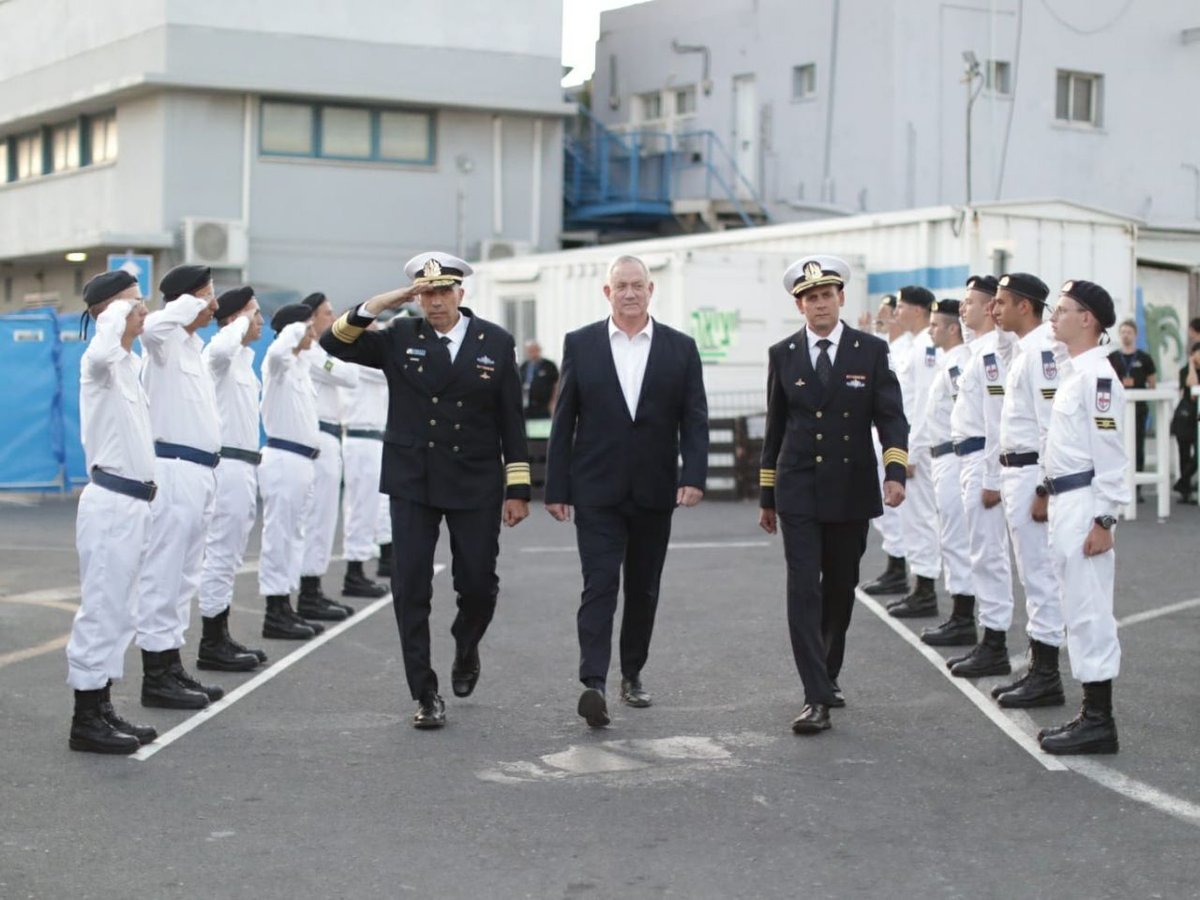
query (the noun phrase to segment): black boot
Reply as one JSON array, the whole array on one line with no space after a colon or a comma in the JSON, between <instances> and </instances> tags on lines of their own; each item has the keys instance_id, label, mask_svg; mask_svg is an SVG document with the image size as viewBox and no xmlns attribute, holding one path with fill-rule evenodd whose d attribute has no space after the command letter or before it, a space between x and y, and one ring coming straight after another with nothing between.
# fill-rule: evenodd
<instances>
[{"instance_id":1,"label":"black boot","mask_svg":"<svg viewBox=\"0 0 1200 900\"><path fill-rule=\"evenodd\" d=\"M952 594L953 611L946 621L935 627L925 629L921 635L922 642L932 646L973 646L978 640L974 619L974 607L975 599L973 595Z\"/></svg>"},{"instance_id":2,"label":"black boot","mask_svg":"<svg viewBox=\"0 0 1200 900\"><path fill-rule=\"evenodd\" d=\"M218 615L202 618L202 637L200 642L196 666L200 669L224 671L246 671L256 668L259 664L258 656L248 651L239 651L233 644L229 636L227 627L229 612L228 607Z\"/></svg>"},{"instance_id":3,"label":"black boot","mask_svg":"<svg viewBox=\"0 0 1200 900\"><path fill-rule=\"evenodd\" d=\"M974 647L966 657L951 667L950 671L954 676L970 678L1009 674L1011 670L1007 649L1005 632L985 628L983 640Z\"/></svg>"},{"instance_id":4,"label":"black boot","mask_svg":"<svg viewBox=\"0 0 1200 900\"><path fill-rule=\"evenodd\" d=\"M863 586L864 592L871 595L905 594L908 590L908 581L905 557L894 557L889 555L887 567L879 577Z\"/></svg>"},{"instance_id":5,"label":"black boot","mask_svg":"<svg viewBox=\"0 0 1200 900\"><path fill-rule=\"evenodd\" d=\"M202 709L209 705L209 698L205 693L190 688L179 682L172 670L172 651L156 652L142 650L143 678L141 696L142 706L175 709Z\"/></svg>"},{"instance_id":6,"label":"black boot","mask_svg":"<svg viewBox=\"0 0 1200 900\"><path fill-rule=\"evenodd\" d=\"M1115 754L1120 749L1117 730L1112 713L1112 681L1084 683L1084 696L1082 708L1076 718L1064 726L1039 731L1039 743L1043 751L1054 755Z\"/></svg>"},{"instance_id":7,"label":"black boot","mask_svg":"<svg viewBox=\"0 0 1200 900\"><path fill-rule=\"evenodd\" d=\"M240 653L248 653L256 657L260 665L268 662L268 656L262 649L256 648L248 648L232 637L228 629L228 622L226 619L225 632L225 637L229 645L235 650Z\"/></svg>"},{"instance_id":8,"label":"black boot","mask_svg":"<svg viewBox=\"0 0 1200 900\"><path fill-rule=\"evenodd\" d=\"M342 594L348 596L370 598L377 598L385 596L389 591L387 587L372 581L364 575L362 561L348 561L346 573L344 577Z\"/></svg>"},{"instance_id":9,"label":"black boot","mask_svg":"<svg viewBox=\"0 0 1200 900\"><path fill-rule=\"evenodd\" d=\"M921 576L917 576L915 586L910 594L896 602L888 605L887 610L890 615L897 618L909 618L937 616L937 596L934 579Z\"/></svg>"},{"instance_id":10,"label":"black boot","mask_svg":"<svg viewBox=\"0 0 1200 900\"><path fill-rule=\"evenodd\" d=\"M995 696L1002 707L1011 708L1026 708L1065 705L1065 696L1059 670L1059 649L1031 639L1030 644L1031 661L1028 673L1017 684Z\"/></svg>"},{"instance_id":11,"label":"black boot","mask_svg":"<svg viewBox=\"0 0 1200 900\"><path fill-rule=\"evenodd\" d=\"M377 577L390 579L392 572L391 566L392 546L391 542L379 545L379 557L377 571Z\"/></svg>"},{"instance_id":12,"label":"black boot","mask_svg":"<svg viewBox=\"0 0 1200 900\"><path fill-rule=\"evenodd\" d=\"M75 703L68 744L72 750L97 753L126 755L137 751L141 745L137 737L117 729L104 716L102 710L104 689L84 691L75 691Z\"/></svg>"},{"instance_id":13,"label":"black boot","mask_svg":"<svg viewBox=\"0 0 1200 900\"><path fill-rule=\"evenodd\" d=\"M297 598L296 611L302 619L324 621L340 621L346 619L353 610L333 601L323 593L320 576L301 576L300 589Z\"/></svg>"},{"instance_id":14,"label":"black boot","mask_svg":"<svg viewBox=\"0 0 1200 900\"><path fill-rule=\"evenodd\" d=\"M288 595L276 595L266 597L266 610L261 635L266 638L289 640L306 640L315 637L317 633L312 625L299 618L292 609Z\"/></svg>"},{"instance_id":15,"label":"black boot","mask_svg":"<svg viewBox=\"0 0 1200 900\"><path fill-rule=\"evenodd\" d=\"M119 716L116 712L111 701L111 679L102 690L100 711L104 719L117 731L134 736L143 745L154 741L157 737L157 731L153 727L131 723Z\"/></svg>"},{"instance_id":16,"label":"black boot","mask_svg":"<svg viewBox=\"0 0 1200 900\"><path fill-rule=\"evenodd\" d=\"M216 686L206 686L197 681L183 666L179 650L175 649L168 652L171 657L170 670L178 682L188 689L199 692L207 696L211 703L221 699L224 695L223 688Z\"/></svg>"}]
</instances>

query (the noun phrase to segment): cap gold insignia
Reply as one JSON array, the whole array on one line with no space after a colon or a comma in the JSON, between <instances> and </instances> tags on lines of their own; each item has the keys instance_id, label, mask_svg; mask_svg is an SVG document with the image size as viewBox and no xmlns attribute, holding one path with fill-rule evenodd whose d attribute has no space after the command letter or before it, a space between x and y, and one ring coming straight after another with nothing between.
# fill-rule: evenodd
<instances>
[{"instance_id":1,"label":"cap gold insignia","mask_svg":"<svg viewBox=\"0 0 1200 900\"><path fill-rule=\"evenodd\" d=\"M1073 281L1069 281L1064 284L1062 289L1062 293L1069 293L1073 289L1074 285Z\"/></svg>"},{"instance_id":2,"label":"cap gold insignia","mask_svg":"<svg viewBox=\"0 0 1200 900\"><path fill-rule=\"evenodd\" d=\"M1007 287L1010 280L1009 276L1006 275L1001 278L999 282L999 286L1003 287Z\"/></svg>"},{"instance_id":3,"label":"cap gold insignia","mask_svg":"<svg viewBox=\"0 0 1200 900\"><path fill-rule=\"evenodd\" d=\"M939 303L935 300L931 306L931 312L937 312L939 307Z\"/></svg>"},{"instance_id":4,"label":"cap gold insignia","mask_svg":"<svg viewBox=\"0 0 1200 900\"><path fill-rule=\"evenodd\" d=\"M973 278L967 282L968 289L974 289L977 283L977 279Z\"/></svg>"},{"instance_id":5,"label":"cap gold insignia","mask_svg":"<svg viewBox=\"0 0 1200 900\"><path fill-rule=\"evenodd\" d=\"M426 278L436 278L442 274L442 269L440 263L435 259L429 259L425 264L423 270L423 276Z\"/></svg>"},{"instance_id":6,"label":"cap gold insignia","mask_svg":"<svg viewBox=\"0 0 1200 900\"><path fill-rule=\"evenodd\" d=\"M805 280L813 280L821 277L823 271L820 262L812 261L804 265L803 272Z\"/></svg>"}]
</instances>

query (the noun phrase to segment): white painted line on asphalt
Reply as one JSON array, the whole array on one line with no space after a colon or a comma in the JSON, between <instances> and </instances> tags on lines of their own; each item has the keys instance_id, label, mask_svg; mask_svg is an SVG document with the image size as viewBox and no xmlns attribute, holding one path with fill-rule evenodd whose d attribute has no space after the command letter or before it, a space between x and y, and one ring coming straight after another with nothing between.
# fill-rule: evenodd
<instances>
[{"instance_id":1,"label":"white painted line on asphalt","mask_svg":"<svg viewBox=\"0 0 1200 900\"><path fill-rule=\"evenodd\" d=\"M1196 607L1200 606L1200 597L1137 613L1118 619L1117 624L1118 628L1140 623Z\"/></svg>"},{"instance_id":2,"label":"white painted line on asphalt","mask_svg":"<svg viewBox=\"0 0 1200 900\"><path fill-rule=\"evenodd\" d=\"M668 550L731 549L768 547L772 544L768 541L722 541L718 542L690 542L668 543ZM569 546L552 546L524 547L520 550L525 553L568 552L573 553L577 552L577 545Z\"/></svg>"},{"instance_id":3,"label":"white painted line on asphalt","mask_svg":"<svg viewBox=\"0 0 1200 900\"><path fill-rule=\"evenodd\" d=\"M64 635L39 645L7 653L0 656L0 669L8 665L56 651L66 647L70 635Z\"/></svg>"},{"instance_id":4,"label":"white painted line on asphalt","mask_svg":"<svg viewBox=\"0 0 1200 900\"><path fill-rule=\"evenodd\" d=\"M1094 759L1085 757L1071 757L1064 760L1071 770L1133 801L1145 804L1194 826L1200 826L1200 805L1172 795L1126 775Z\"/></svg>"},{"instance_id":5,"label":"white painted line on asphalt","mask_svg":"<svg viewBox=\"0 0 1200 900\"><path fill-rule=\"evenodd\" d=\"M388 594L365 607L349 618L328 629L322 634L304 643L294 651L270 666L258 675L240 685L222 698L161 735L153 742L144 746L128 758L138 761L145 761L273 679L334 638L368 618L380 609L392 603L392 596ZM435 564L434 575L447 568L444 564Z\"/></svg>"},{"instance_id":6,"label":"white painted line on asphalt","mask_svg":"<svg viewBox=\"0 0 1200 900\"><path fill-rule=\"evenodd\" d=\"M1058 759L1043 753L1033 738L1025 733L1001 711L999 707L974 687L969 681L953 676L945 666L945 658L931 647L921 642L917 635L895 618L889 615L884 607L861 589L856 589L856 596L872 613L907 643L915 649L943 676L1003 732L1042 766L1051 771L1066 771L1068 767Z\"/></svg>"}]
</instances>

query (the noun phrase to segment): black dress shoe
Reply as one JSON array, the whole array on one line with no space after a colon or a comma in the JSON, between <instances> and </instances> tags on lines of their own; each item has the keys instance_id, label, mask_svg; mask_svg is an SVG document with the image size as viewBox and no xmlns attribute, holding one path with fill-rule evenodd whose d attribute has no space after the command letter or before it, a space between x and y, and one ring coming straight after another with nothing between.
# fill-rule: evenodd
<instances>
[{"instance_id":1,"label":"black dress shoe","mask_svg":"<svg viewBox=\"0 0 1200 900\"><path fill-rule=\"evenodd\" d=\"M937 605L938 599L933 579L917 575L915 588L910 593L900 600L887 606L888 615L898 618L914 618L936 616L938 611Z\"/></svg>"},{"instance_id":2,"label":"black dress shoe","mask_svg":"<svg viewBox=\"0 0 1200 900\"><path fill-rule=\"evenodd\" d=\"M219 700L224 697L224 689L218 686L203 685L194 678L184 667L181 660L179 649L168 651L171 655L170 670L178 682L188 689L201 692L212 702Z\"/></svg>"},{"instance_id":3,"label":"black dress shoe","mask_svg":"<svg viewBox=\"0 0 1200 900\"><path fill-rule=\"evenodd\" d=\"M216 616L202 618L202 634L197 657L197 668L207 670L230 671L248 671L256 668L260 663L257 655L237 648L229 638L227 627L228 609Z\"/></svg>"},{"instance_id":4,"label":"black dress shoe","mask_svg":"<svg viewBox=\"0 0 1200 900\"><path fill-rule=\"evenodd\" d=\"M172 668L172 660L170 652L154 652L142 650L143 678L141 692L141 702L143 706L157 708L182 709L202 709L208 706L210 702L209 697L203 692L191 689L179 682Z\"/></svg>"},{"instance_id":5,"label":"black dress shoe","mask_svg":"<svg viewBox=\"0 0 1200 900\"><path fill-rule=\"evenodd\" d=\"M792 731L799 735L813 735L831 728L831 723L828 706L823 704L807 704L802 710L800 714L792 723Z\"/></svg>"},{"instance_id":6,"label":"black dress shoe","mask_svg":"<svg viewBox=\"0 0 1200 900\"><path fill-rule=\"evenodd\" d=\"M582 716L590 727L606 727L610 722L605 696L603 692L595 688L586 688L580 696L577 708L578 715Z\"/></svg>"},{"instance_id":7,"label":"black dress shoe","mask_svg":"<svg viewBox=\"0 0 1200 900\"><path fill-rule=\"evenodd\" d=\"M343 582L342 595L347 596L377 599L389 594L389 588L370 580L363 572L363 563L359 561L349 561Z\"/></svg>"},{"instance_id":8,"label":"black dress shoe","mask_svg":"<svg viewBox=\"0 0 1200 900\"><path fill-rule=\"evenodd\" d=\"M886 569L879 577L863 586L864 592L871 596L894 594L905 594L908 590L908 584L906 562L903 557L889 557Z\"/></svg>"},{"instance_id":9,"label":"black dress shoe","mask_svg":"<svg viewBox=\"0 0 1200 900\"><path fill-rule=\"evenodd\" d=\"M639 677L623 677L621 684L620 695L622 700L626 705L637 708L646 708L652 706L652 696L643 687Z\"/></svg>"},{"instance_id":10,"label":"black dress shoe","mask_svg":"<svg viewBox=\"0 0 1200 900\"><path fill-rule=\"evenodd\" d=\"M422 729L434 729L443 727L446 723L445 704L441 697L435 693L427 693L418 702L418 707L412 723L415 728Z\"/></svg>"},{"instance_id":11,"label":"black dress shoe","mask_svg":"<svg viewBox=\"0 0 1200 900\"><path fill-rule=\"evenodd\" d=\"M1010 674L1011 668L1006 643L1006 636L1004 632L985 628L983 640L973 648L969 654L950 668L951 674L957 677L974 678Z\"/></svg>"},{"instance_id":12,"label":"black dress shoe","mask_svg":"<svg viewBox=\"0 0 1200 900\"><path fill-rule=\"evenodd\" d=\"M832 680L833 692L833 698L829 706L831 708L844 708L846 705L845 697L836 680Z\"/></svg>"},{"instance_id":13,"label":"black dress shoe","mask_svg":"<svg viewBox=\"0 0 1200 900\"><path fill-rule=\"evenodd\" d=\"M262 637L271 639L292 640L307 640L312 638L318 633L315 626L298 617L290 605L289 597L284 594L266 597L266 611L262 628Z\"/></svg>"},{"instance_id":14,"label":"black dress shoe","mask_svg":"<svg viewBox=\"0 0 1200 900\"><path fill-rule=\"evenodd\" d=\"M154 741L157 737L157 731L153 727L131 723L119 716L116 712L111 701L111 680L102 691L100 709L101 714L105 721L117 731L132 735L143 745Z\"/></svg>"},{"instance_id":15,"label":"black dress shoe","mask_svg":"<svg viewBox=\"0 0 1200 900\"><path fill-rule=\"evenodd\" d=\"M473 692L480 676L481 670L481 664L478 647L474 646L466 653L457 650L451 672L452 691L456 697L467 697Z\"/></svg>"}]
</instances>

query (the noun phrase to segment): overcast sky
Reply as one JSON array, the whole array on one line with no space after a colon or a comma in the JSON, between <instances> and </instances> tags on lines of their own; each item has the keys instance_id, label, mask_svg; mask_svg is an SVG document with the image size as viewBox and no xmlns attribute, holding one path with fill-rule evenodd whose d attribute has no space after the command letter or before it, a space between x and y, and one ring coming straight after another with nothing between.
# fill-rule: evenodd
<instances>
[{"instance_id":1,"label":"overcast sky","mask_svg":"<svg viewBox=\"0 0 1200 900\"><path fill-rule=\"evenodd\" d=\"M594 68L594 56L595 44L599 34L599 17L601 11L631 5L644 0L563 0L563 24L562 57L563 64L576 69L563 83L564 86L573 86L581 83L591 76Z\"/></svg>"}]
</instances>

